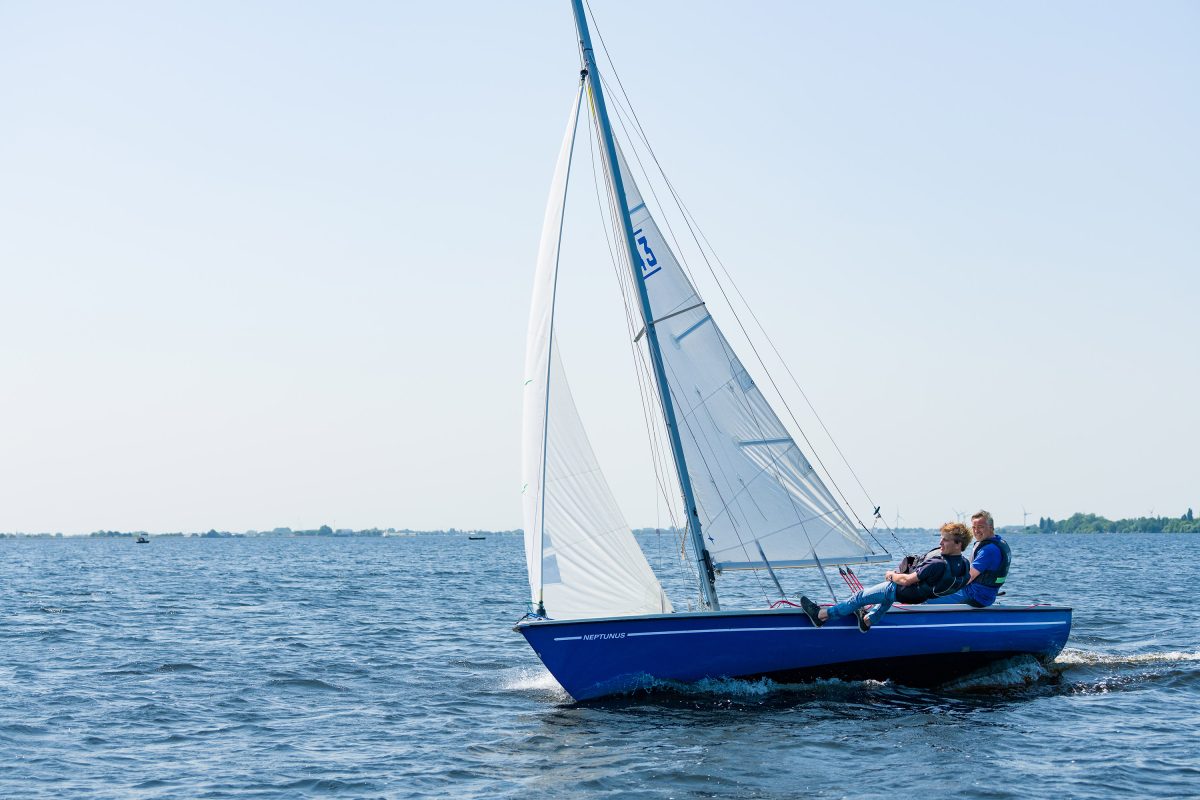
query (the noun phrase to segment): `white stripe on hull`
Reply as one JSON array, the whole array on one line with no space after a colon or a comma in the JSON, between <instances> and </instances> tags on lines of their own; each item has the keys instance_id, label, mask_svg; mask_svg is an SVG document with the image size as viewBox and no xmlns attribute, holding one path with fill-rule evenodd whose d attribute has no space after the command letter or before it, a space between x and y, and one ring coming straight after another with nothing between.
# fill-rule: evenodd
<instances>
[{"instance_id":1,"label":"white stripe on hull","mask_svg":"<svg viewBox=\"0 0 1200 800\"><path fill-rule=\"evenodd\" d=\"M790 627L781 627L729 628L642 632L625 632L625 638L647 636L742 632L761 632L778 631L801 632L816 632L817 628ZM930 624L914 624L876 627L871 629L877 631L914 629L918 628L985 627L1042 627L1068 625L1067 621L1052 621L1048 622L984 623L952 623ZM570 636L566 637L555 637L554 641L569 641L582 640L583 636ZM834 628L829 630L844 630L858 632L856 628Z\"/></svg>"}]
</instances>

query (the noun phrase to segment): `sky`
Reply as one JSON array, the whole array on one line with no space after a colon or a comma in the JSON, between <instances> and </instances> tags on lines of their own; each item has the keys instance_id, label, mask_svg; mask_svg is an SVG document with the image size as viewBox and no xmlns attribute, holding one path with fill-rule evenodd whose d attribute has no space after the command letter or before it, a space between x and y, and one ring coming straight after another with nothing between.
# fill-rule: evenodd
<instances>
[{"instance_id":1,"label":"sky","mask_svg":"<svg viewBox=\"0 0 1200 800\"><path fill-rule=\"evenodd\" d=\"M551 173L579 72L570 3L19 2L0 0L0 531L186 530L336 527L519 528L522 361L533 268ZM1084 511L1110 516L1177 515L1200 503L1198 372L1200 261L1200 10L1194 3L749 3L593 1L593 10L623 83L660 160L874 501L893 525L932 525L984 506L1004 525ZM594 190L580 178L569 202L561 330L574 392L614 491L633 526L665 524L669 517L653 486L616 281L597 233ZM862 514L870 505L845 473L836 478ZM818 436L817 454L832 464L838 455Z\"/></svg>"}]
</instances>

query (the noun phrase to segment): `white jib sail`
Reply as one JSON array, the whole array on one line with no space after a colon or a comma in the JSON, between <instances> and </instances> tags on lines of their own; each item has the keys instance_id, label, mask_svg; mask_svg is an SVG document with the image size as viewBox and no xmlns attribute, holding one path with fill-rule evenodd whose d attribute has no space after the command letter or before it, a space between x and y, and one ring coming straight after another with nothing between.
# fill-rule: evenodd
<instances>
[{"instance_id":1,"label":"white jib sail","mask_svg":"<svg viewBox=\"0 0 1200 800\"><path fill-rule=\"evenodd\" d=\"M881 549L874 551L823 483L729 345L661 233L622 157L620 167L640 262L640 273L648 294L706 544L716 567L726 569L762 567L764 558L774 567L865 562L889 558Z\"/></svg>"},{"instance_id":2,"label":"white jib sail","mask_svg":"<svg viewBox=\"0 0 1200 800\"><path fill-rule=\"evenodd\" d=\"M527 339L523 424L523 500L526 559L534 608L541 601L548 617L564 619L670 612L672 608L619 509L596 460L570 392L554 332L555 302L560 238L568 177L580 100L577 95L559 157L546 210L538 258Z\"/></svg>"}]
</instances>

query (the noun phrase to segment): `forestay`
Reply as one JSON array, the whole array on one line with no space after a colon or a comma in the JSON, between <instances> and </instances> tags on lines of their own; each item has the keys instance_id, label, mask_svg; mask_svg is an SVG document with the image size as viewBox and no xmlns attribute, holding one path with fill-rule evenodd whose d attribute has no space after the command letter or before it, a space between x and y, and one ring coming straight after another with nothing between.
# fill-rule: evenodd
<instances>
[{"instance_id":1,"label":"forestay","mask_svg":"<svg viewBox=\"0 0 1200 800\"><path fill-rule=\"evenodd\" d=\"M773 568L886 560L888 554L874 551L828 490L737 357L663 237L622 157L620 163L630 217L641 262L639 271L646 287L681 434L686 463L693 485L706 545L718 569L756 568L764 566L764 557Z\"/></svg>"},{"instance_id":2,"label":"forestay","mask_svg":"<svg viewBox=\"0 0 1200 800\"><path fill-rule=\"evenodd\" d=\"M547 616L564 619L670 612L672 608L618 508L598 464L577 411L561 361L554 325L560 235L579 103L577 95L559 157L546 210L538 258L527 339L523 424L523 496L526 560L534 606L543 603Z\"/></svg>"}]
</instances>

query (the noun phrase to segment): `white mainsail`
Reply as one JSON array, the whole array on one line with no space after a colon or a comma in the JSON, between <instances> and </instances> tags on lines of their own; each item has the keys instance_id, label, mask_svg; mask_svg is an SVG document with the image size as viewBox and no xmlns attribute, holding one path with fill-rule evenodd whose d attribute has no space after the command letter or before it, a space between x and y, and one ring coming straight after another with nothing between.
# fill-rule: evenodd
<instances>
[{"instance_id":1,"label":"white mainsail","mask_svg":"<svg viewBox=\"0 0 1200 800\"><path fill-rule=\"evenodd\" d=\"M533 605L543 604L548 617L564 619L670 612L672 608L621 513L596 460L567 383L554 330L554 322L560 240L566 192L580 100L577 95L560 152L546 211L538 258L527 339L523 423L523 501L526 557Z\"/></svg>"},{"instance_id":2,"label":"white mainsail","mask_svg":"<svg viewBox=\"0 0 1200 800\"><path fill-rule=\"evenodd\" d=\"M655 223L622 155L620 168L640 263L640 275L646 287L707 549L718 569L761 568L768 561L773 568L876 561L891 557L873 550L820 479L726 340Z\"/></svg>"}]
</instances>

